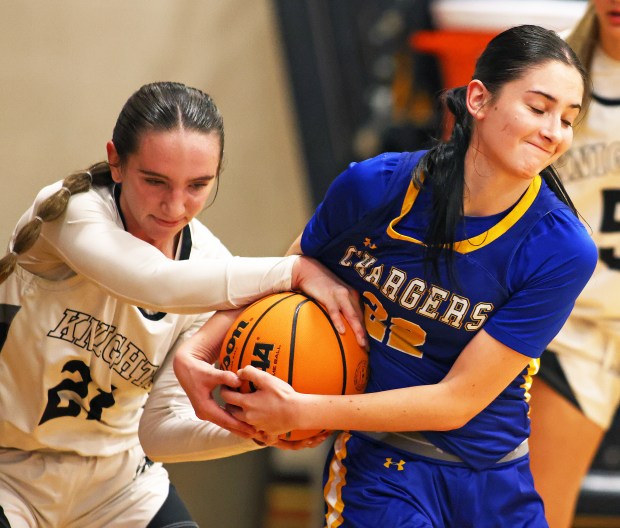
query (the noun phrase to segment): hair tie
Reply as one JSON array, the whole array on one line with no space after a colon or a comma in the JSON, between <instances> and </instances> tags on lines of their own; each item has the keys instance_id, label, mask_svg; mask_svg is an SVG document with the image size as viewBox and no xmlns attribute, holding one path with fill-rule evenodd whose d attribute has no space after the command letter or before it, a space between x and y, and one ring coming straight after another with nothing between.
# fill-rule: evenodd
<instances>
[{"instance_id":1,"label":"hair tie","mask_svg":"<svg viewBox=\"0 0 620 528\"><path fill-rule=\"evenodd\" d=\"M71 190L67 187L63 185L59 191L57 192L63 192L68 194L70 198L71 194Z\"/></svg>"},{"instance_id":2,"label":"hair tie","mask_svg":"<svg viewBox=\"0 0 620 528\"><path fill-rule=\"evenodd\" d=\"M92 185L93 180L93 176L90 170L91 169L87 169L85 172L86 174L89 178L91 182Z\"/></svg>"},{"instance_id":3,"label":"hair tie","mask_svg":"<svg viewBox=\"0 0 620 528\"><path fill-rule=\"evenodd\" d=\"M16 251L12 250L9 252L9 256L10 255L16 258L20 256L19 255Z\"/></svg>"},{"instance_id":4,"label":"hair tie","mask_svg":"<svg viewBox=\"0 0 620 528\"><path fill-rule=\"evenodd\" d=\"M35 221L37 221L42 224L44 221L42 217L38 215L34 215L36 216L32 219Z\"/></svg>"}]
</instances>

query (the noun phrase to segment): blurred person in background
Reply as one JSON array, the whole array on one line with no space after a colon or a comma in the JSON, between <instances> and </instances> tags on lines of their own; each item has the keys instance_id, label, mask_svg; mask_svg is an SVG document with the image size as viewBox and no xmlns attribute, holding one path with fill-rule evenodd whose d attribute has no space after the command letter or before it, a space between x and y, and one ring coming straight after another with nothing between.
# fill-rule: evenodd
<instances>
[{"instance_id":1,"label":"blurred person in background","mask_svg":"<svg viewBox=\"0 0 620 528\"><path fill-rule=\"evenodd\" d=\"M551 528L567 528L571 526L582 482L617 411L620 398L620 253L620 160L618 153L620 146L620 0L590 0L583 18L563 36L581 59L591 78L593 95L587 112L576 128L572 148L557 163L558 171L567 190L584 221L591 230L599 252L599 260L593 276L578 299L568 321L542 356L540 372L532 388L532 403L531 464L536 486L544 500Z\"/></svg>"}]
</instances>

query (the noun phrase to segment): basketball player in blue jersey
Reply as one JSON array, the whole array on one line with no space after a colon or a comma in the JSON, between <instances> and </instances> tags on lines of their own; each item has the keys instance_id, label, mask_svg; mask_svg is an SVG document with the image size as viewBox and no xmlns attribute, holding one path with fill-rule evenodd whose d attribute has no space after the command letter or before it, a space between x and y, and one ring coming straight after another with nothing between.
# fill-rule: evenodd
<instances>
[{"instance_id":1,"label":"basketball player in blue jersey","mask_svg":"<svg viewBox=\"0 0 620 528\"><path fill-rule=\"evenodd\" d=\"M325 473L326 527L368 527L537 528L547 526L543 504L535 489L528 464L529 390L543 350L561 327L596 265L596 249L551 166L571 145L573 127L584 104L587 82L583 68L568 45L553 32L536 26L519 26L505 31L492 40L478 60L472 82L445 95L455 122L450 139L427 152L389 153L350 166L334 182L291 252L315 256L361 294L370 344L370 379L365 395L332 396L300 394L276 377L249 366L239 371L239 379L249 380L259 389L250 395L221 389L231 416L271 435L295 429L339 429ZM180 353L199 353L205 339L221 335L217 321L231 316L217 313Z\"/></svg>"},{"instance_id":2,"label":"basketball player in blue jersey","mask_svg":"<svg viewBox=\"0 0 620 528\"><path fill-rule=\"evenodd\" d=\"M154 83L141 87L124 105L107 147L108 160L44 188L16 226L8 254L0 262L0 526L4 528L152 528L196 526L169 481L163 466L146 458L137 433L142 416L152 452L165 461L196 460L227 456L259 447L251 440L265 438L248 432L241 438L212 424L198 421L172 370L170 350L204 323L213 309L240 306L267 293L299 287L329 303L335 324L340 325L343 313L365 335L356 314L356 293L316 262L304 257L236 259L196 217L217 185L224 146L223 120L211 98L201 91L178 83Z\"/></svg>"}]
</instances>

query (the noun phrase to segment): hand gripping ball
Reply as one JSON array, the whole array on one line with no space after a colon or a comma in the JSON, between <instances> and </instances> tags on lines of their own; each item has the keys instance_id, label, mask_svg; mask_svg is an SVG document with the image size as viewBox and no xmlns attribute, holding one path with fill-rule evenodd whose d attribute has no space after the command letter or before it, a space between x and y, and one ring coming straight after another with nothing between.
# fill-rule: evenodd
<instances>
[{"instance_id":1,"label":"hand gripping ball","mask_svg":"<svg viewBox=\"0 0 620 528\"><path fill-rule=\"evenodd\" d=\"M352 330L346 322L346 334L339 334L323 306L315 300L299 293L286 292L267 296L257 301L245 309L230 327L223 342L219 359L220 368L235 372L242 367L250 365L276 376L288 383L298 392L312 394L358 394L364 391L368 378L368 358L366 350L358 345ZM304 431L295 430L280 436L286 440L299 440L319 434L320 430ZM245 381L239 390L245 393L255 391L253 385Z\"/></svg>"}]
</instances>

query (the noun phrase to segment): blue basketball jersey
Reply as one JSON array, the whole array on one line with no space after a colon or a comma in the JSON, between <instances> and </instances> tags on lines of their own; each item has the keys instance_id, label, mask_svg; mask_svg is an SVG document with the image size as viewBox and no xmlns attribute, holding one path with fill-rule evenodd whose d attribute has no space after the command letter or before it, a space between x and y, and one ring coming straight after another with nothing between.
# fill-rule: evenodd
<instances>
[{"instance_id":1,"label":"blue basketball jersey","mask_svg":"<svg viewBox=\"0 0 620 528\"><path fill-rule=\"evenodd\" d=\"M594 269L597 257L596 248L578 218L554 194L540 177L536 177L520 200L511 209L490 217L465 217L458 227L451 277L442 263L437 276L426 259L423 242L432 211L432 185L426 181L420 190L411 183L412 172L424 152L384 154L363 162L351 164L334 182L302 234L301 244L304 254L317 258L360 292L364 304L366 328L370 337L370 376L367 393L438 382L444 378L465 346L481 328L508 347L533 359L528 367L485 409L463 427L447 432L423 431L424 435L439 448L458 456L474 469L487 468L516 448L529 434L528 391L542 351L565 322L576 298Z\"/></svg>"}]
</instances>

